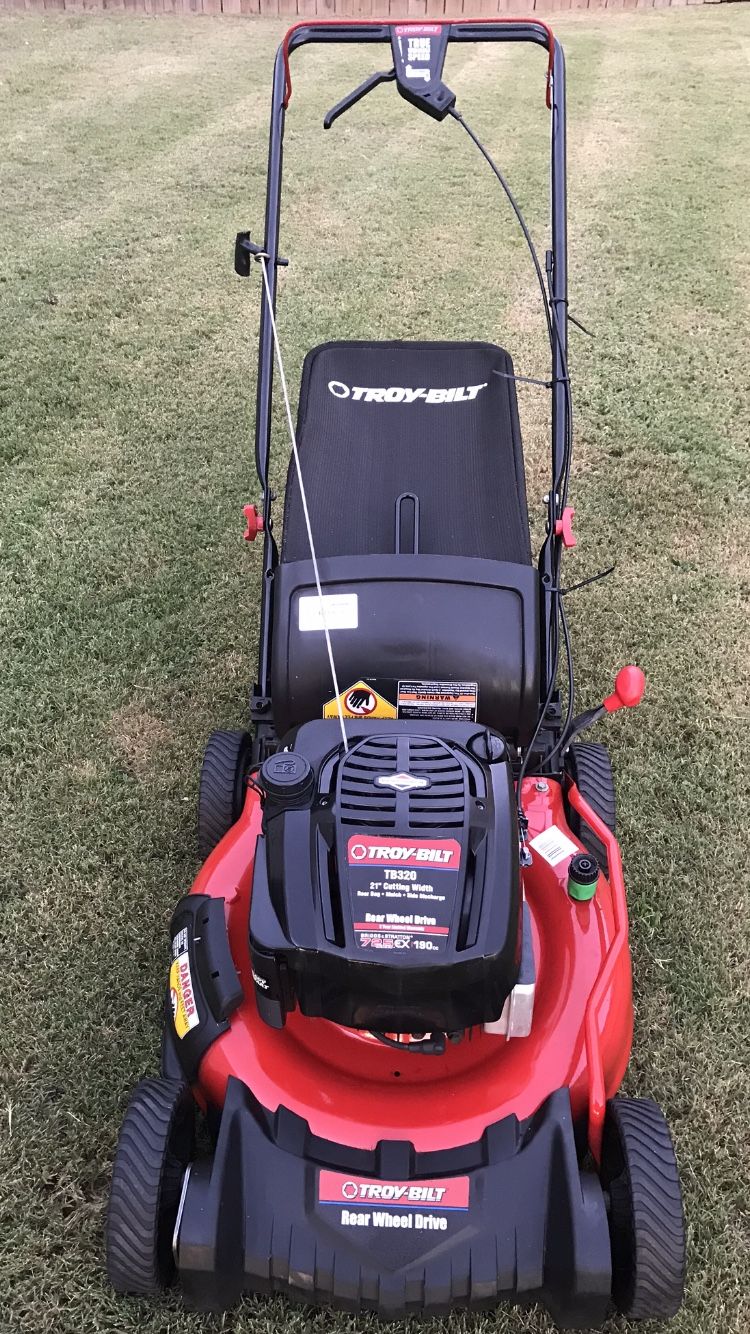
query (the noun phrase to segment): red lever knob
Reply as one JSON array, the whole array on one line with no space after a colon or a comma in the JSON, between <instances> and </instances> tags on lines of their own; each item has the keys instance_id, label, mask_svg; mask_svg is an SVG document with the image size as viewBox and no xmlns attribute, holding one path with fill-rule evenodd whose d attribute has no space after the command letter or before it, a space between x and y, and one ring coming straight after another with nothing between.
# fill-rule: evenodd
<instances>
[{"instance_id":1,"label":"red lever knob","mask_svg":"<svg viewBox=\"0 0 750 1334\"><path fill-rule=\"evenodd\" d=\"M254 541L258 533L264 531L264 519L255 506L250 504L243 506L243 513L245 517L247 525L244 535L244 540L249 541Z\"/></svg>"},{"instance_id":2,"label":"red lever knob","mask_svg":"<svg viewBox=\"0 0 750 1334\"><path fill-rule=\"evenodd\" d=\"M640 668L634 665L627 665L620 669L615 679L615 684L614 692L603 701L603 707L607 712L612 713L623 707L634 708L640 703L644 693L646 682L644 673Z\"/></svg>"},{"instance_id":3,"label":"red lever knob","mask_svg":"<svg viewBox=\"0 0 750 1334\"><path fill-rule=\"evenodd\" d=\"M575 547L577 540L573 532L572 523L575 512L574 508L567 506L563 509L562 517L557 520L555 526L555 535L562 538L563 544L566 548Z\"/></svg>"}]
</instances>

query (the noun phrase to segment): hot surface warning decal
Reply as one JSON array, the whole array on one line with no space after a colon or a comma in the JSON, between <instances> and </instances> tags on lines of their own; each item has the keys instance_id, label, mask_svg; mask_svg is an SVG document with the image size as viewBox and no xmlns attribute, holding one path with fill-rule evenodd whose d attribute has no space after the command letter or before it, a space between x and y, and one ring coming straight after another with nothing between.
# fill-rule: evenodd
<instances>
[{"instance_id":1,"label":"hot surface warning decal","mask_svg":"<svg viewBox=\"0 0 750 1334\"><path fill-rule=\"evenodd\" d=\"M371 683L360 679L338 696L344 717L364 719L371 718L396 718L397 710L393 703L386 699ZM324 704L323 718L338 718L339 711L337 698L335 697Z\"/></svg>"},{"instance_id":2,"label":"hot surface warning decal","mask_svg":"<svg viewBox=\"0 0 750 1334\"><path fill-rule=\"evenodd\" d=\"M358 680L341 693L339 697L344 717L363 720L380 718L475 722L477 717L478 686L476 682L405 680L365 677ZM326 718L335 718L339 715L336 697L325 702L322 715Z\"/></svg>"},{"instance_id":3,"label":"hot surface warning decal","mask_svg":"<svg viewBox=\"0 0 750 1334\"><path fill-rule=\"evenodd\" d=\"M444 951L450 932L457 890L461 856L460 844L454 839L404 839L376 840L370 833L351 835L347 845L348 879L355 941L360 950L370 953L407 950L434 953Z\"/></svg>"}]
</instances>

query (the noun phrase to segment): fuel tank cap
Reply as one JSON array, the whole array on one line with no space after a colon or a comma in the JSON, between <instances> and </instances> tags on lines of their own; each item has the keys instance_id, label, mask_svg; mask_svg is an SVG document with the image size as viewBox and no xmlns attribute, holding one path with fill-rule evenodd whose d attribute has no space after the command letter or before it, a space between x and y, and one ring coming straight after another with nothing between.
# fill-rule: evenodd
<instances>
[{"instance_id":1,"label":"fuel tank cap","mask_svg":"<svg viewBox=\"0 0 750 1334\"><path fill-rule=\"evenodd\" d=\"M260 772L260 782L268 797L281 802L297 802L308 796L313 786L313 770L305 757L293 751L281 751L269 757L263 762Z\"/></svg>"}]
</instances>

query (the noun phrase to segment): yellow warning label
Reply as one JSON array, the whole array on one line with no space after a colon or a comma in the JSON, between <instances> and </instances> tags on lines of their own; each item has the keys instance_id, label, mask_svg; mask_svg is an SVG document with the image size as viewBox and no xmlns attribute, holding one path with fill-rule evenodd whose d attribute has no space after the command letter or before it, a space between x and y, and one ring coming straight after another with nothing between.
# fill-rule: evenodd
<instances>
[{"instance_id":1,"label":"yellow warning label","mask_svg":"<svg viewBox=\"0 0 750 1334\"><path fill-rule=\"evenodd\" d=\"M171 964L169 981L174 1027L178 1037L182 1039L193 1028L199 1024L199 1020L192 983L189 954L185 952L178 955Z\"/></svg>"},{"instance_id":2,"label":"yellow warning label","mask_svg":"<svg viewBox=\"0 0 750 1334\"><path fill-rule=\"evenodd\" d=\"M393 719L397 717L397 707L364 681L360 680L339 695L344 718L368 718ZM323 718L338 718L338 702L336 696L324 705Z\"/></svg>"}]
</instances>

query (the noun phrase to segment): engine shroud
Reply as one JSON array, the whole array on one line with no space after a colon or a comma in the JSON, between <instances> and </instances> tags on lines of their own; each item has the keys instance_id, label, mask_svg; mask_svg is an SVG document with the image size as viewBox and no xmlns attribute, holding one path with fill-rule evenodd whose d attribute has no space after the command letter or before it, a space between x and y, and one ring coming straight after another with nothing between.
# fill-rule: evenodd
<instances>
[{"instance_id":1,"label":"engine shroud","mask_svg":"<svg viewBox=\"0 0 750 1334\"><path fill-rule=\"evenodd\" d=\"M335 734L330 720L305 724L285 740L288 748L265 762L259 779L265 790L263 829L255 865L250 918L250 943L258 1009L267 1023L280 1028L290 1008L351 1027L390 1032L451 1032L498 1019L519 972L520 906L517 821L511 764L500 738L468 723L368 721L359 733L352 729L349 750L331 743Z\"/></svg>"}]
</instances>

